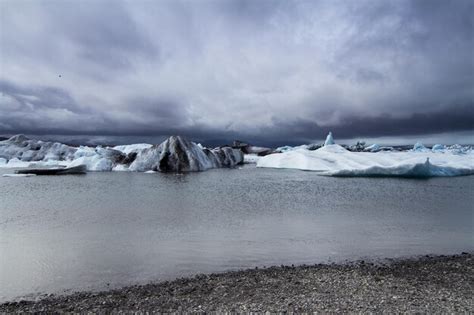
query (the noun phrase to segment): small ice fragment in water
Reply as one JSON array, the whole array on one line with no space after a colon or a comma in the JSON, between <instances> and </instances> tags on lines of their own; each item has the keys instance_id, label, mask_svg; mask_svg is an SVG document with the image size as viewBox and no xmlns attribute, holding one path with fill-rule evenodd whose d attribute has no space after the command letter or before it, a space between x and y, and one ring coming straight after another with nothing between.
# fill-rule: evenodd
<instances>
[{"instance_id":1,"label":"small ice fragment in water","mask_svg":"<svg viewBox=\"0 0 474 315\"><path fill-rule=\"evenodd\" d=\"M36 174L3 174L2 177L31 177L36 176Z\"/></svg>"}]
</instances>

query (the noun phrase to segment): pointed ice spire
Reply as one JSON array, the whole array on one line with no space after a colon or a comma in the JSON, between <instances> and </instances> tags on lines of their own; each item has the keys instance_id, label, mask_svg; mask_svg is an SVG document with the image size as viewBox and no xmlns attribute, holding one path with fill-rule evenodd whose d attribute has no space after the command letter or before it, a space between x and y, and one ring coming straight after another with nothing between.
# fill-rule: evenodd
<instances>
[{"instance_id":1,"label":"pointed ice spire","mask_svg":"<svg viewBox=\"0 0 474 315\"><path fill-rule=\"evenodd\" d=\"M327 145L331 145L335 144L332 134L332 132L329 132L329 133L326 138L324 145L326 146Z\"/></svg>"}]
</instances>

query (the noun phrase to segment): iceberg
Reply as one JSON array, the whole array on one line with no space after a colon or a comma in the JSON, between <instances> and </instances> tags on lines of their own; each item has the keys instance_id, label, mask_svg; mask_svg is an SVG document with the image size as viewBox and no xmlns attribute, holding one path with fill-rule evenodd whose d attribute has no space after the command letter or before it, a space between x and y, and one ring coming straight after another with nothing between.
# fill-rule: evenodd
<instances>
[{"instance_id":1,"label":"iceberg","mask_svg":"<svg viewBox=\"0 0 474 315\"><path fill-rule=\"evenodd\" d=\"M467 154L472 153L472 147L466 146L462 146L458 144L455 144L446 148L447 150L454 154Z\"/></svg>"},{"instance_id":2,"label":"iceberg","mask_svg":"<svg viewBox=\"0 0 474 315\"><path fill-rule=\"evenodd\" d=\"M131 164L129 169L133 171L146 171L150 170L164 172L178 172L201 171L213 168L233 167L244 162L244 157L241 150L228 147L223 147L212 149L204 148L179 136L172 136L159 145L152 146L139 152L134 160Z\"/></svg>"},{"instance_id":3,"label":"iceberg","mask_svg":"<svg viewBox=\"0 0 474 315\"><path fill-rule=\"evenodd\" d=\"M0 167L7 167L16 168L36 166L57 166L76 167L84 164L88 171L149 171L174 172L203 171L211 168L230 167L243 163L243 154L241 150L228 147L209 149L178 136L172 136L159 145L143 144L136 144L104 148L103 146L91 147L85 146L75 147L55 142L47 142L29 139L22 134L0 142Z\"/></svg>"},{"instance_id":4,"label":"iceberg","mask_svg":"<svg viewBox=\"0 0 474 315\"><path fill-rule=\"evenodd\" d=\"M376 153L366 152L351 152L338 145L331 145L312 151L299 150L266 156L258 160L257 167L297 169L317 172L322 175L337 176L386 176L409 177L429 177L470 175L474 174L474 154L459 155L450 153L443 154L429 151L421 153L417 152L380 152Z\"/></svg>"},{"instance_id":5,"label":"iceberg","mask_svg":"<svg viewBox=\"0 0 474 315\"><path fill-rule=\"evenodd\" d=\"M426 148L422 143L418 142L416 142L412 150L414 152L426 152L430 150Z\"/></svg>"},{"instance_id":6,"label":"iceberg","mask_svg":"<svg viewBox=\"0 0 474 315\"><path fill-rule=\"evenodd\" d=\"M326 138L324 145L326 146L329 145L334 145L335 143L332 135L332 131L331 133L330 131Z\"/></svg>"},{"instance_id":7,"label":"iceberg","mask_svg":"<svg viewBox=\"0 0 474 315\"><path fill-rule=\"evenodd\" d=\"M394 149L393 147L387 146L381 146L377 144L373 144L367 147L360 151L369 152L374 152L372 153L383 151L393 151ZM353 151L355 150L350 150Z\"/></svg>"},{"instance_id":8,"label":"iceberg","mask_svg":"<svg viewBox=\"0 0 474 315\"><path fill-rule=\"evenodd\" d=\"M67 145L55 142L46 142L29 139L23 135L17 135L0 142L0 157L8 160L17 159L18 161L29 162L55 160L62 160L71 159L74 153L78 149Z\"/></svg>"},{"instance_id":9,"label":"iceberg","mask_svg":"<svg viewBox=\"0 0 474 315\"><path fill-rule=\"evenodd\" d=\"M262 157L257 162L257 167L296 169L316 172L321 175L353 177L362 176L385 176L423 178L429 177L474 175L474 155L471 150L465 150L464 154L449 152L443 153L422 148L416 145L417 150L412 150L405 152L392 151L368 152L351 152L339 145L332 144L313 151L305 150L294 150Z\"/></svg>"},{"instance_id":10,"label":"iceberg","mask_svg":"<svg viewBox=\"0 0 474 315\"><path fill-rule=\"evenodd\" d=\"M373 144L369 146L364 149L363 150L363 151L374 152L380 151L380 145L376 144Z\"/></svg>"},{"instance_id":11,"label":"iceberg","mask_svg":"<svg viewBox=\"0 0 474 315\"><path fill-rule=\"evenodd\" d=\"M441 144L435 144L432 148L432 152L444 152L445 150L445 146Z\"/></svg>"}]
</instances>

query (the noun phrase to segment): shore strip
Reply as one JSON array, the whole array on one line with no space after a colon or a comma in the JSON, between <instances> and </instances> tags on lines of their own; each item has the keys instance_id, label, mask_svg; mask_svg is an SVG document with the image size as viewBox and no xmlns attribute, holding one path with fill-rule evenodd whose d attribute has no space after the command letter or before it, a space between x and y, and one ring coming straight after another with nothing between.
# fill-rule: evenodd
<instances>
[{"instance_id":1,"label":"shore strip","mask_svg":"<svg viewBox=\"0 0 474 315\"><path fill-rule=\"evenodd\" d=\"M273 267L204 275L164 282L130 287L101 292L80 292L69 295L50 295L38 301L23 301L0 304L0 313L29 312L60 313L68 312L157 313L195 312L204 313L240 312L277 313L329 312L450 313L474 313L474 264L473 253L463 253L455 256L426 256L406 259L371 262L358 261L349 263Z\"/></svg>"}]
</instances>

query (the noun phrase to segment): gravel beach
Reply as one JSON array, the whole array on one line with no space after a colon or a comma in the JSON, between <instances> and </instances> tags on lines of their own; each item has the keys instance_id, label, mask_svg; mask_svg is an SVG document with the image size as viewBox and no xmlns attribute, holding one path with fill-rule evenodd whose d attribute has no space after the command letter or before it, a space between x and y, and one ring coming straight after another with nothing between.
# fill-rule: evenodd
<instances>
[{"instance_id":1,"label":"gravel beach","mask_svg":"<svg viewBox=\"0 0 474 315\"><path fill-rule=\"evenodd\" d=\"M68 312L108 312L117 313L148 312L152 313L167 312L278 312L382 312L397 313L401 312L420 313L456 313L473 312L474 266L473 253L464 253L453 256L428 256L399 260L385 260L374 262L359 261L341 264L321 264L309 266L283 266L206 275L160 283L126 287L121 289L102 292L82 292L64 296L48 296L36 302L28 301L11 302L0 305L0 313L27 312L63 313Z\"/></svg>"}]
</instances>

